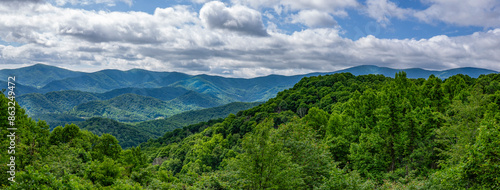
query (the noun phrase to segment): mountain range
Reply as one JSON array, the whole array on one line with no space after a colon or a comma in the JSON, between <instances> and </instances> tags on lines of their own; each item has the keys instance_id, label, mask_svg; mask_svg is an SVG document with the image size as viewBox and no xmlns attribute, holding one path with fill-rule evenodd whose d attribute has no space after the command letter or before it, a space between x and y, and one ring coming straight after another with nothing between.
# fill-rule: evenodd
<instances>
[{"instance_id":1,"label":"mountain range","mask_svg":"<svg viewBox=\"0 0 500 190\"><path fill-rule=\"evenodd\" d=\"M60 121L46 120L52 129L56 126L63 126L68 123L75 123L82 128L100 136L104 133L108 133L116 137L119 141L122 148L126 148L135 146L152 138L157 138L170 131L190 125L199 123L204 121L217 120L221 120L231 114L235 114L240 111L249 109L261 104L262 102L247 103L239 102L235 102L226 105L198 110L189 111L174 115L164 119L158 119L141 122L133 124L120 122L110 118L94 117L84 120L77 117L66 117L67 121Z\"/></svg>"},{"instance_id":2,"label":"mountain range","mask_svg":"<svg viewBox=\"0 0 500 190\"><path fill-rule=\"evenodd\" d=\"M25 108L30 116L37 118L71 120L78 118L104 117L126 122L135 122L167 117L186 111L220 106L233 102L261 102L273 97L280 91L293 87L302 77L309 76L326 75L336 73L349 72L355 75L377 74L392 77L399 71L405 71L408 78L428 78L431 74L443 79L459 73L476 78L481 74L498 73L491 70L468 67L441 71L432 71L421 69L394 69L369 65L358 66L333 72L288 76L272 75L247 79L243 78L228 78L219 76L203 75L191 75L175 72L160 72L135 69L125 71L115 70L105 70L89 73L68 70L43 64L37 64L32 66L15 69L6 69L0 70L0 84L7 87L6 81L8 76L16 76L16 98L21 106Z\"/></svg>"},{"instance_id":3,"label":"mountain range","mask_svg":"<svg viewBox=\"0 0 500 190\"><path fill-rule=\"evenodd\" d=\"M219 76L203 75L191 75L175 72L161 72L138 69L133 69L125 71L115 70L105 70L89 73L73 71L53 66L41 64L36 64L31 66L15 69L6 69L0 70L0 80L4 84L8 76L17 76L16 85L19 85L18 89L19 93L23 94L35 92L40 93L45 93L54 91L75 90L90 92L102 93L120 89L126 91L140 91L145 88L180 87L202 93L206 92L221 93L217 91L223 91L227 93L233 93L233 97L238 97L242 99L247 99L252 96L248 94L241 94L242 90L257 90L262 93L264 88L268 90L278 86L294 84L304 76L324 75L345 72L349 72L355 75L377 74L381 74L385 76L392 77L399 71L405 71L408 78L428 78L431 74L444 79L457 74L463 74L475 78L482 74L497 73L497 71L471 67L459 68L440 71L434 71L416 68L404 69L395 69L370 65L362 65L332 72L314 73L290 76L272 75L247 79L243 78L227 78Z\"/></svg>"}]
</instances>

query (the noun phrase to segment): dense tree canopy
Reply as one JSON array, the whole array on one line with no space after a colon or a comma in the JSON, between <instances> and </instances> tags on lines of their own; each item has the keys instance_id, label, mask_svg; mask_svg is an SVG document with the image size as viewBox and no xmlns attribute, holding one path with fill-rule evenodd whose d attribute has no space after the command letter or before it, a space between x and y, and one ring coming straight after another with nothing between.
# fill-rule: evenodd
<instances>
[{"instance_id":1,"label":"dense tree canopy","mask_svg":"<svg viewBox=\"0 0 500 190\"><path fill-rule=\"evenodd\" d=\"M16 104L16 123L18 127L16 142L16 183L9 182L7 173L0 174L1 185L8 189L18 189L34 187L62 189L310 189L499 189L500 183L500 74L482 75L478 78L471 78L465 75L456 75L444 80L431 75L428 79L408 79L403 71L392 78L376 75L355 76L349 73L304 78L292 88L279 92L277 96L256 107L230 115L224 119L206 121L169 132L156 139L150 139L139 146L123 150L116 138L106 133L96 135L75 125L60 126L49 132L49 126L43 121L34 122ZM7 97L0 96L2 133L0 138L2 151L7 150L9 142L7 129ZM2 172L7 170L8 157L2 156L0 161Z\"/></svg>"}]
</instances>

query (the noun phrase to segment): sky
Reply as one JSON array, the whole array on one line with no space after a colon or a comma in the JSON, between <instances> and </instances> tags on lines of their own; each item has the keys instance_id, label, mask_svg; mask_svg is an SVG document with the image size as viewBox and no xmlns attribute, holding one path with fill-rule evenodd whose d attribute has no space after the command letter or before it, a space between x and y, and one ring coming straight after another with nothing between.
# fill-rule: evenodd
<instances>
[{"instance_id":1,"label":"sky","mask_svg":"<svg viewBox=\"0 0 500 190\"><path fill-rule=\"evenodd\" d=\"M399 69L420 68L431 70L441 70L463 67L476 67L500 71L500 0L230 0L218 1L196 0L0 0L0 69L22 67L40 63L79 71L92 72L104 69L128 70L135 68L157 71L173 71L191 74L205 74L248 78L273 74L288 75L334 71L360 65L374 65Z\"/></svg>"}]
</instances>

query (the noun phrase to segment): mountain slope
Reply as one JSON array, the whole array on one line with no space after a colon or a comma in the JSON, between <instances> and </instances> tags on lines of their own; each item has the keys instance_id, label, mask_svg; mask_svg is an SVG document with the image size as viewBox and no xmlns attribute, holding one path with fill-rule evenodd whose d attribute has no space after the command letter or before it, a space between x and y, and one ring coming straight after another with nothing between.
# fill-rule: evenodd
<instances>
[{"instance_id":1,"label":"mountain slope","mask_svg":"<svg viewBox=\"0 0 500 190\"><path fill-rule=\"evenodd\" d=\"M98 117L102 117L114 119L119 121L134 122L148 120L171 115L191 109L195 109L197 107L170 104L155 98L142 96L134 94L124 94L108 100L96 100L81 104L72 109L68 114L83 118Z\"/></svg>"},{"instance_id":2,"label":"mountain slope","mask_svg":"<svg viewBox=\"0 0 500 190\"><path fill-rule=\"evenodd\" d=\"M432 74L441 78L447 78L456 74L461 74L468 75L476 79L480 74L498 73L492 70L468 67L438 71L433 71L421 69L394 69L369 65L356 66L346 69L333 72L323 73L312 73L303 75L287 76L273 75L249 79L235 78L226 78L218 76L203 75L191 76L186 74L174 72L157 72L138 69L134 69L126 71L114 70L104 70L91 73L76 72L52 66L40 64L16 69L6 69L0 70L0 81L4 80L11 75L18 77L16 83L33 87L41 92L45 92L65 90L78 90L92 92L105 92L111 90L122 88L153 88L170 86L177 86L203 93L213 94L222 99L226 96L233 100L246 101L259 101L253 94L247 92L261 92L281 86L288 87L292 84L294 84L304 76L316 76L321 74L349 72L355 75L380 74L391 77L398 71L403 71L407 72L408 78L426 78ZM19 93L27 93L33 91L31 90ZM266 93L258 97L266 96Z\"/></svg>"},{"instance_id":3,"label":"mountain slope","mask_svg":"<svg viewBox=\"0 0 500 190\"><path fill-rule=\"evenodd\" d=\"M279 92L292 87L296 83L305 76L311 76L324 75L329 73L312 73L304 75L290 76L271 75L267 76L247 79L237 78L227 78L218 76L202 75L192 76L174 72L155 72L137 69L127 71L111 70L105 70L92 73L79 73L44 65L36 65L29 67L11 70L0 70L4 73L9 72L25 72L19 80L27 78L33 80L38 77L32 77L43 71L58 77L47 78L42 76L42 80L50 83L40 89L29 86L17 85L16 89L20 104L27 109L28 113L32 116L55 113L61 113L69 110L76 106L93 101L104 101L129 93L155 98L164 101L168 101L164 111L158 112L150 109L144 113L119 108L115 106L107 107L105 112L93 110L96 114L86 113L73 116L99 116L117 119L130 118L130 121L142 121L162 116L167 116L189 110L218 106L233 102L250 102L265 101L273 97ZM476 77L482 74L497 73L490 70L474 68L460 68L441 71L430 71L422 69L403 69L407 74L407 78L427 78L432 74L442 79L459 73ZM386 76L393 76L400 70L383 67L364 65L337 71L331 73L350 72L355 75L376 74L382 74ZM20 95L29 92L52 92L44 95ZM77 92L72 91L56 93L50 91L59 91L68 89L83 91L79 96ZM106 105L94 102L93 105L105 110ZM90 105L82 105L86 110ZM34 74L28 78L30 72ZM156 116L151 114L155 112ZM78 108L82 111L82 107Z\"/></svg>"},{"instance_id":4,"label":"mountain slope","mask_svg":"<svg viewBox=\"0 0 500 190\"><path fill-rule=\"evenodd\" d=\"M50 131L44 121L34 122L16 104L16 140L16 168L20 171L15 184L8 181L9 173L2 174L2 187L12 190L45 187L53 189L103 189L294 189L497 189L500 175L498 154L500 145L500 74L488 74L476 79L462 75L453 76L445 80L435 77L422 80L408 79L402 71L393 78L376 75L355 76L349 73L304 78L292 88L278 93L276 97L258 106L221 119L212 120L191 125L166 133L159 138L145 141L138 147L123 150L114 136L105 133L104 129L117 136L122 147L129 147L136 141L144 141L150 134L109 119L93 118L81 126L102 136L98 136L74 125ZM9 140L8 120L2 118L0 141L7 146ZM0 113L7 113L9 98L0 95ZM9 157L2 156L0 162L9 164ZM1 170L9 170L4 163Z\"/></svg>"},{"instance_id":5,"label":"mountain slope","mask_svg":"<svg viewBox=\"0 0 500 190\"><path fill-rule=\"evenodd\" d=\"M460 74L468 75L469 76L473 78L478 78L479 76L484 74L485 75L492 73L499 73L494 71L485 69L469 67L464 67L466 68L461 68L451 69L443 71L439 71L439 73L435 75L440 78L448 78L455 75Z\"/></svg>"},{"instance_id":6,"label":"mountain slope","mask_svg":"<svg viewBox=\"0 0 500 190\"><path fill-rule=\"evenodd\" d=\"M433 76L423 80L409 79L403 71L391 78L380 75L355 75L346 73L304 78L292 88L281 92L277 96L258 106L221 120L196 124L165 133L162 137L141 144L141 150L147 151L151 158L180 178L185 178L187 172L199 172L201 168L206 168L200 176L214 176L215 184L224 184L224 188L252 188L262 180L258 176L268 171L299 175L285 179L278 175L271 175L284 190L291 186L280 181L285 180L292 183L298 179L304 182L291 189L369 189L480 189L489 189L497 187L500 170L494 170L500 163L496 156L499 149L500 125L500 74L483 75L476 79L462 75L456 75L444 80Z\"/></svg>"},{"instance_id":7,"label":"mountain slope","mask_svg":"<svg viewBox=\"0 0 500 190\"><path fill-rule=\"evenodd\" d=\"M17 97L18 103L25 108L29 115L36 118L37 115L46 114L56 113L60 113L71 110L74 107L83 103L96 100L102 100L99 96L93 93L78 91L69 90L71 91L59 91L51 92L44 94L35 93L25 94Z\"/></svg>"},{"instance_id":8,"label":"mountain slope","mask_svg":"<svg viewBox=\"0 0 500 190\"><path fill-rule=\"evenodd\" d=\"M194 106L195 107L208 108L223 105L223 101L219 99L208 94L203 94L193 91L189 91L184 94L170 101L168 101L169 104L174 105Z\"/></svg>"},{"instance_id":9,"label":"mountain slope","mask_svg":"<svg viewBox=\"0 0 500 190\"><path fill-rule=\"evenodd\" d=\"M180 123L184 125L188 125L210 120L213 119L222 118L226 117L230 114L235 114L240 111L250 109L263 103L261 102L254 102L250 103L240 102L233 102L235 103L230 103L222 106L197 110L189 111L174 115L165 119L174 122Z\"/></svg>"},{"instance_id":10,"label":"mountain slope","mask_svg":"<svg viewBox=\"0 0 500 190\"><path fill-rule=\"evenodd\" d=\"M174 130L189 125L205 121L213 120L226 117L230 114L235 114L240 111L254 107L262 103L247 103L237 102L217 107L185 112L171 116L165 119L159 119L141 122L134 124L127 124L109 118L93 117L86 120L67 114L45 114L40 116L39 119L44 120L50 124L51 130L57 126L64 126L72 123L76 124L82 128L90 131L97 135L101 135L104 133L109 133L116 137L120 141L120 145L124 148L135 146L152 138L158 138L166 132ZM91 103L101 103L97 101Z\"/></svg>"},{"instance_id":11,"label":"mountain slope","mask_svg":"<svg viewBox=\"0 0 500 190\"><path fill-rule=\"evenodd\" d=\"M250 103L238 102L227 104L222 106L197 110L183 112L164 119L160 119L147 121L142 122L135 125L138 129L144 130L159 136L163 135L166 132L185 126L202 122L226 117L230 114L235 114L240 111L249 109L256 106L261 104L261 102Z\"/></svg>"},{"instance_id":12,"label":"mountain slope","mask_svg":"<svg viewBox=\"0 0 500 190\"><path fill-rule=\"evenodd\" d=\"M416 68L404 69L395 69L384 67L380 67L372 65L363 65L361 66L357 66L342 70L328 73L330 74L348 72L355 75L380 74L389 77L395 76L396 72L402 71L406 72L408 78L423 78L427 79L430 75L434 75L439 78L445 79L457 74L462 74L467 75L473 78L478 78L482 74L499 73L496 71L485 69L469 67L452 69L440 71L434 71ZM309 75L306 76L314 76L317 74Z\"/></svg>"},{"instance_id":13,"label":"mountain slope","mask_svg":"<svg viewBox=\"0 0 500 190\"><path fill-rule=\"evenodd\" d=\"M103 93L95 93L73 90L55 91L42 94L38 93L30 93L17 96L18 103L23 107L24 107L30 116L37 118L37 115L56 113L60 113L71 110L74 107L81 104L96 100L107 100L125 94L131 93L147 97L151 97L166 101L174 99L188 92L186 89L174 87L163 87L161 88L127 88L117 89Z\"/></svg>"},{"instance_id":14,"label":"mountain slope","mask_svg":"<svg viewBox=\"0 0 500 190\"><path fill-rule=\"evenodd\" d=\"M172 84L172 86L180 87L195 91L200 93L207 94L217 97L223 101L223 103L227 103L239 101L250 102L267 100L278 92L291 87L304 76L287 76L273 75L248 79L238 78L226 78L218 76L203 75L199 75Z\"/></svg>"},{"instance_id":15,"label":"mountain slope","mask_svg":"<svg viewBox=\"0 0 500 190\"><path fill-rule=\"evenodd\" d=\"M40 90L34 87L21 84L17 83L15 83L15 87L14 92L16 93L16 97L17 96L24 94L31 93L36 93L40 91ZM1 89L7 89L8 85L8 82L6 82L8 76L4 78L1 79L5 79L5 81L1 80L0 79L0 84L2 87ZM4 94L7 95L7 92L9 91L5 91Z\"/></svg>"},{"instance_id":16,"label":"mountain slope","mask_svg":"<svg viewBox=\"0 0 500 190\"><path fill-rule=\"evenodd\" d=\"M103 118L90 118L85 121L78 124L81 129L88 130L95 134L100 136L105 133L111 134L119 140L119 143L123 149L128 148L133 146L137 146L140 143L145 142L149 139L156 136L145 131L139 130L133 126L128 124L121 123L117 121L111 119Z\"/></svg>"},{"instance_id":17,"label":"mountain slope","mask_svg":"<svg viewBox=\"0 0 500 190\"><path fill-rule=\"evenodd\" d=\"M80 104L69 111L67 113L74 116L83 118L100 117L109 118L124 122L135 122L156 119L156 118L172 116L172 115L186 111L217 106L219 105L218 100L210 96L191 91L190 91L170 101L163 101L159 99L128 93L130 94L125 94L106 100L95 100Z\"/></svg>"},{"instance_id":18,"label":"mountain slope","mask_svg":"<svg viewBox=\"0 0 500 190\"><path fill-rule=\"evenodd\" d=\"M6 69L0 70L0 80L6 80L10 76L16 76L16 83L21 84L27 86L31 86L36 88L40 88L53 81L75 77L81 76L86 73L80 72L72 71L60 68L53 66L41 64L36 64L31 66L15 69Z\"/></svg>"},{"instance_id":19,"label":"mountain slope","mask_svg":"<svg viewBox=\"0 0 500 190\"><path fill-rule=\"evenodd\" d=\"M171 100L188 92L189 90L183 89L185 88L175 87L171 87L151 88L145 88L131 87L127 88L124 88L116 89L106 92L97 95L103 99L110 99L123 94L131 93L143 96L146 96L156 98L165 101Z\"/></svg>"},{"instance_id":20,"label":"mountain slope","mask_svg":"<svg viewBox=\"0 0 500 190\"><path fill-rule=\"evenodd\" d=\"M79 77L65 79L51 82L41 89L44 92L64 90L78 90L92 92L104 92L115 89L131 87L149 88L162 87L166 86L177 81L185 79L189 77L189 75L173 72L156 72L137 69L125 71L113 70L104 70L83 75Z\"/></svg>"}]
</instances>

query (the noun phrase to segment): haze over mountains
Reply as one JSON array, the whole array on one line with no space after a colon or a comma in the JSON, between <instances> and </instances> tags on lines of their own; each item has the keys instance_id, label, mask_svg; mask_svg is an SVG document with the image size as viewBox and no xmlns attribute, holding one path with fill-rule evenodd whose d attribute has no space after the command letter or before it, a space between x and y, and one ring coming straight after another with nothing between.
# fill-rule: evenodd
<instances>
[{"instance_id":1,"label":"haze over mountains","mask_svg":"<svg viewBox=\"0 0 500 190\"><path fill-rule=\"evenodd\" d=\"M365 65L327 73L313 73L302 75L290 76L272 75L247 79L205 75L191 75L175 72L159 72L136 69L126 71L114 70L104 70L91 73L78 72L41 64L22 68L0 70L0 80L3 86L7 86L5 81L8 76L16 76L16 93L19 104L27 110L29 115L35 118L43 118L49 120L75 120L79 118L84 119L98 116L128 122L135 122L167 117L186 111L221 106L233 102L261 102L273 97L280 91L290 88L302 78L306 76L322 75L345 72L349 72L355 75L376 74L392 77L401 70L375 66ZM491 70L475 68L459 68L441 71L432 71L421 69L403 69L407 74L408 78L426 78L432 74L440 78L445 78L457 74L464 74L476 78L481 74L498 73Z\"/></svg>"}]
</instances>

